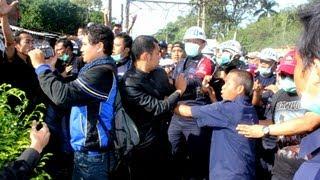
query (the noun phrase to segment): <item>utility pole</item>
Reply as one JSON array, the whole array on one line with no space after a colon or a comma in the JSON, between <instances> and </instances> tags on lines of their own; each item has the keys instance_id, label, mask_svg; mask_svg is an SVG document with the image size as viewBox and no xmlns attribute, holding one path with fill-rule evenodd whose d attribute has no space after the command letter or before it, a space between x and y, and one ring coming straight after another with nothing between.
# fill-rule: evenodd
<instances>
[{"instance_id":1,"label":"utility pole","mask_svg":"<svg viewBox=\"0 0 320 180\"><path fill-rule=\"evenodd\" d=\"M108 19L110 25L112 25L112 0L109 0L108 9L109 16L108 14L109 21Z\"/></svg>"},{"instance_id":2,"label":"utility pole","mask_svg":"<svg viewBox=\"0 0 320 180\"><path fill-rule=\"evenodd\" d=\"M197 21L197 26L201 27L200 26L200 24L203 30L205 29L206 14L205 13L205 0L198 0L197 3L198 9L198 11L197 16L198 14Z\"/></svg>"},{"instance_id":3,"label":"utility pole","mask_svg":"<svg viewBox=\"0 0 320 180\"><path fill-rule=\"evenodd\" d=\"M124 21L123 14L123 7L124 9L123 4L121 4L121 24L123 27L123 21L124 23L123 19Z\"/></svg>"},{"instance_id":4,"label":"utility pole","mask_svg":"<svg viewBox=\"0 0 320 180\"><path fill-rule=\"evenodd\" d=\"M205 22L206 18L205 9L205 0L202 0L202 5L201 3L202 9L202 29L205 30Z\"/></svg>"},{"instance_id":5,"label":"utility pole","mask_svg":"<svg viewBox=\"0 0 320 180\"><path fill-rule=\"evenodd\" d=\"M130 0L126 0L125 13L125 29L128 30L129 26L129 20L130 6Z\"/></svg>"},{"instance_id":6,"label":"utility pole","mask_svg":"<svg viewBox=\"0 0 320 180\"><path fill-rule=\"evenodd\" d=\"M202 0L198 0L197 3L198 8L197 15L197 26L200 26L201 20L201 16L202 8L201 3L202 5Z\"/></svg>"}]
</instances>

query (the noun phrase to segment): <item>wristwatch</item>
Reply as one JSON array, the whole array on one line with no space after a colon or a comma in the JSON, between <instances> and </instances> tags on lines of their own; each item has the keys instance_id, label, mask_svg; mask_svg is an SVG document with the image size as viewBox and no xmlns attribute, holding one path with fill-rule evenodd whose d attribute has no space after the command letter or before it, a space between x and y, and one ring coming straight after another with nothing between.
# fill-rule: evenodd
<instances>
[{"instance_id":1,"label":"wristwatch","mask_svg":"<svg viewBox=\"0 0 320 180\"><path fill-rule=\"evenodd\" d=\"M269 126L264 126L262 129L264 136L265 138L265 136L269 136L270 132L270 130Z\"/></svg>"}]
</instances>

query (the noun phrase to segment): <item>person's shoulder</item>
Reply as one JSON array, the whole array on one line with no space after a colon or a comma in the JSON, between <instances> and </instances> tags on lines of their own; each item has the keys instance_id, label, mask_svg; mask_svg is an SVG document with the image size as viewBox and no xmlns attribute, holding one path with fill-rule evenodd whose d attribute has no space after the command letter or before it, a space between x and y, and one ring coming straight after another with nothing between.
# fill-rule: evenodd
<instances>
[{"instance_id":1,"label":"person's shoulder","mask_svg":"<svg viewBox=\"0 0 320 180\"><path fill-rule=\"evenodd\" d=\"M124 85L129 86L136 86L141 82L142 78L142 76L134 69L136 68L130 68L124 75L122 78L122 80L124 84Z\"/></svg>"},{"instance_id":2,"label":"person's shoulder","mask_svg":"<svg viewBox=\"0 0 320 180\"><path fill-rule=\"evenodd\" d=\"M113 75L113 71L114 73L113 67L110 65L98 65L93 67L92 67L88 69L85 73L81 74L84 76L90 76L96 78L101 78L112 77Z\"/></svg>"}]
</instances>

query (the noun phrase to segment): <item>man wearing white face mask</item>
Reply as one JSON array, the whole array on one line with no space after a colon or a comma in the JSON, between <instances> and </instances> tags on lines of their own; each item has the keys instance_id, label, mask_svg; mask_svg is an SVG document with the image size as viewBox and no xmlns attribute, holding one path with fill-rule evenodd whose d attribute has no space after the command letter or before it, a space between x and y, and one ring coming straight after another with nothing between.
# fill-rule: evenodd
<instances>
[{"instance_id":1,"label":"man wearing white face mask","mask_svg":"<svg viewBox=\"0 0 320 180\"><path fill-rule=\"evenodd\" d=\"M168 132L169 140L172 147L172 151L175 161L175 172L177 176L187 176L190 178L198 176L199 177L203 177L207 176L209 167L208 168L209 151L207 151L210 146L210 138L203 130L199 128L195 120L190 121L186 121L184 117L174 114L171 120ZM190 105L204 105L210 103L210 99L208 95L204 94L201 90L201 84L204 77L212 74L214 70L214 66L211 60L201 54L202 49L206 46L206 37L204 32L200 27L194 26L187 29L187 30L184 36L185 47L185 51L187 55L186 59L179 61L173 73L173 79L176 79L179 74L184 73L185 77L187 80L187 87L185 92L180 99L181 102ZM186 163L187 159L187 155L189 156L188 161L191 163ZM186 164L189 164L193 167L186 167ZM190 147L186 151L184 147ZM188 172L188 175L184 174Z\"/></svg>"},{"instance_id":2,"label":"man wearing white face mask","mask_svg":"<svg viewBox=\"0 0 320 180\"><path fill-rule=\"evenodd\" d=\"M131 67L132 63L131 54L132 43L133 41L132 39L128 34L124 33L120 33L115 36L113 47L112 57L116 63L117 67L117 69L118 77L122 77L127 70Z\"/></svg>"},{"instance_id":3,"label":"man wearing white face mask","mask_svg":"<svg viewBox=\"0 0 320 180\"><path fill-rule=\"evenodd\" d=\"M273 70L274 70L274 65L275 67L278 58L277 53L271 48L266 48L262 50L258 56L258 57L260 60L260 62L258 68L258 72L259 72L255 79L259 80L260 83L265 87L271 84L275 84L276 80Z\"/></svg>"}]
</instances>

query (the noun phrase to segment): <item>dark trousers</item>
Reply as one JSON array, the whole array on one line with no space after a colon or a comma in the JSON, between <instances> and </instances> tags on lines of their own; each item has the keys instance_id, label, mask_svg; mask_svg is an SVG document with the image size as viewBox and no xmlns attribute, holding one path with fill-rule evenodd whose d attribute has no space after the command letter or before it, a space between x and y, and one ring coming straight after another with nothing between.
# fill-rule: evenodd
<instances>
[{"instance_id":1,"label":"dark trousers","mask_svg":"<svg viewBox=\"0 0 320 180\"><path fill-rule=\"evenodd\" d=\"M174 115L171 121L168 132L169 140L171 144L172 148L172 153L175 172L175 176L180 179L180 177L190 179L188 178L202 179L207 178L209 173L209 159L210 149L211 129L207 128L199 128L195 120L188 120L184 119L180 116Z\"/></svg>"}]
</instances>

